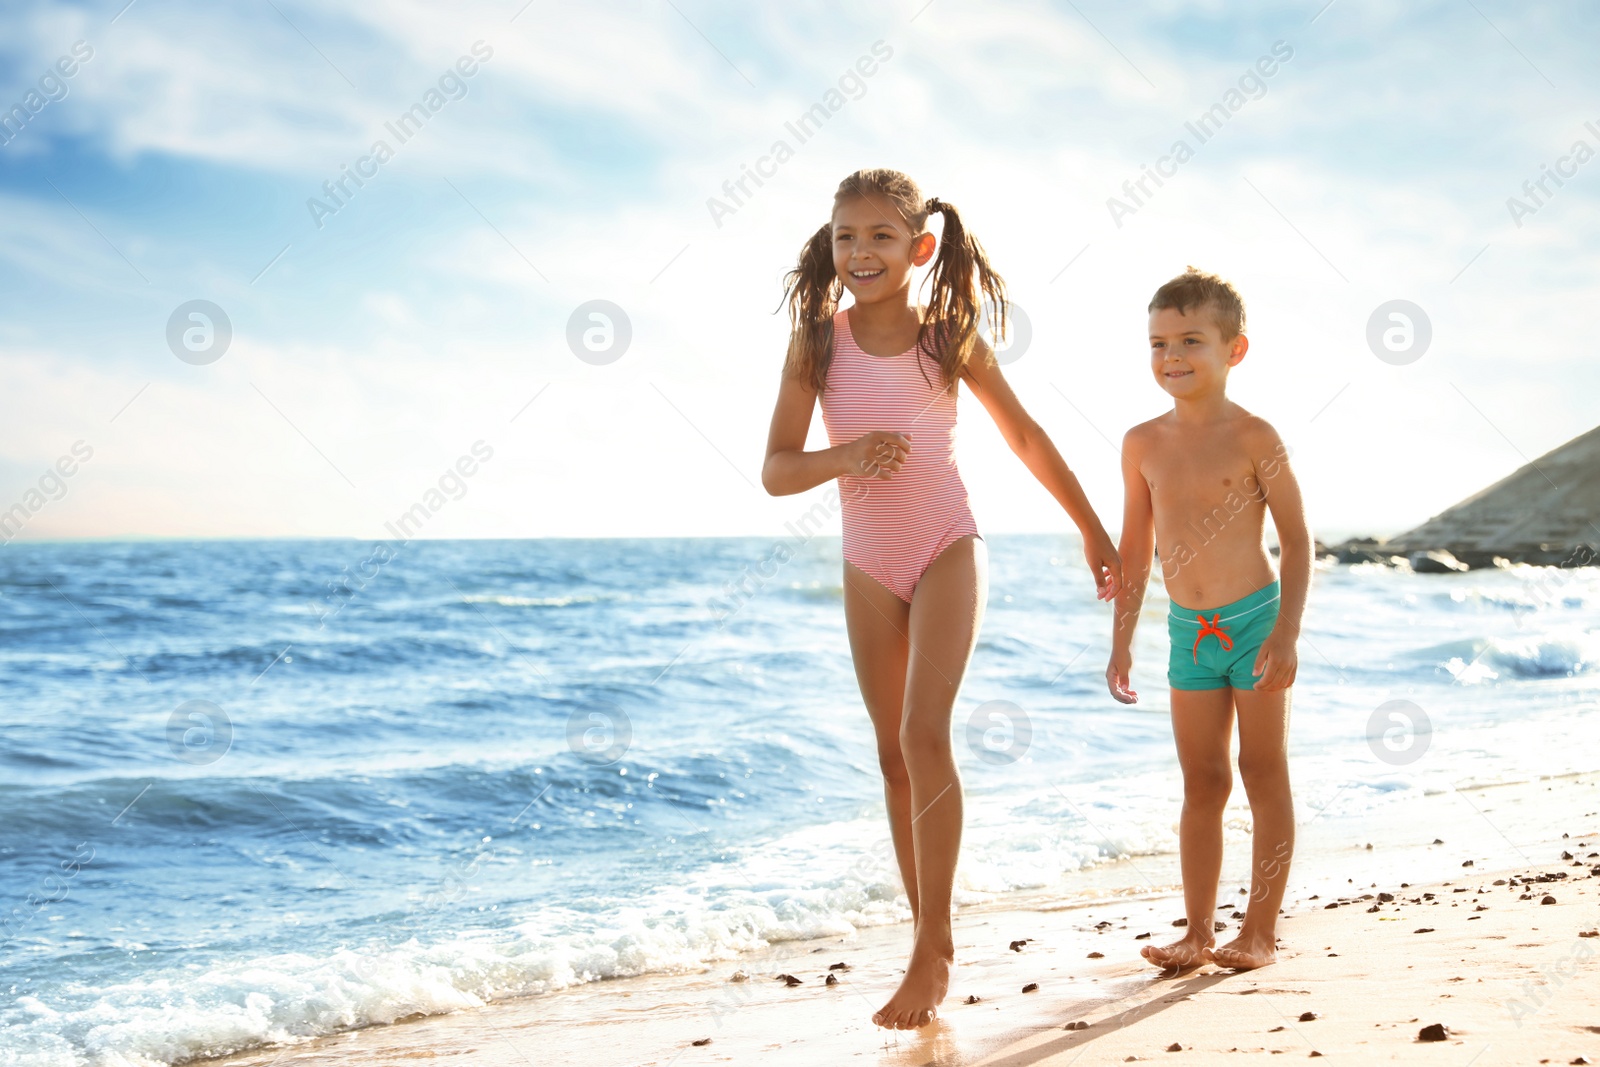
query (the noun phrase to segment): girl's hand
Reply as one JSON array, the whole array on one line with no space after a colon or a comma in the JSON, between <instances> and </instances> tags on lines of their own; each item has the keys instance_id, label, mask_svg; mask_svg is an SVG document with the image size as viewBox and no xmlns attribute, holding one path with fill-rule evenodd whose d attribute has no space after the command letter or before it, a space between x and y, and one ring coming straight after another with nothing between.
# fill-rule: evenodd
<instances>
[{"instance_id":1,"label":"girl's hand","mask_svg":"<svg viewBox=\"0 0 1600 1067\"><path fill-rule=\"evenodd\" d=\"M900 470L911 449L910 436L888 431L873 431L844 446L844 456L849 476L887 480Z\"/></svg>"},{"instance_id":2,"label":"girl's hand","mask_svg":"<svg viewBox=\"0 0 1600 1067\"><path fill-rule=\"evenodd\" d=\"M1111 695L1119 702L1126 704L1137 703L1137 693L1129 687L1132 662L1131 650L1113 650L1106 672L1106 677Z\"/></svg>"},{"instance_id":3,"label":"girl's hand","mask_svg":"<svg viewBox=\"0 0 1600 1067\"><path fill-rule=\"evenodd\" d=\"M1123 586L1122 568L1119 554L1108 536L1103 531L1092 537L1085 537L1085 558L1094 577L1097 591L1097 599L1113 602Z\"/></svg>"},{"instance_id":4,"label":"girl's hand","mask_svg":"<svg viewBox=\"0 0 1600 1067\"><path fill-rule=\"evenodd\" d=\"M1253 674L1260 677L1253 687L1257 691L1272 692L1284 690L1293 685L1297 672L1298 659L1295 640L1275 627L1263 642L1253 668Z\"/></svg>"}]
</instances>

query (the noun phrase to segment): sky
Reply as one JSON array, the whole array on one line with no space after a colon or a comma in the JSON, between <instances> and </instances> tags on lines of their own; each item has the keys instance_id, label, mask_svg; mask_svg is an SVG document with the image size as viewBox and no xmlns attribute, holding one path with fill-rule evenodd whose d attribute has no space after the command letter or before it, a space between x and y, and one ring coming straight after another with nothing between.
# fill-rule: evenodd
<instances>
[{"instance_id":1,"label":"sky","mask_svg":"<svg viewBox=\"0 0 1600 1067\"><path fill-rule=\"evenodd\" d=\"M1496 0L1118 4L1103 0L760 5L705 2L480 3L114 0L89 4L11 2L0 17L0 506L16 538L393 536L393 524L422 501L426 537L777 535L822 495L770 498L758 477L787 336L780 281L845 175L863 166L893 166L963 212L1032 330L1004 354L1006 376L1078 474L1108 529L1120 525L1122 432L1170 406L1149 373L1145 307L1158 284L1192 264L1231 278L1246 299L1252 348L1229 382L1232 398L1272 422L1289 445L1318 536L1399 532L1600 422L1600 365L1590 349L1600 256L1600 73L1591 60L1600 9ZM985 532L1071 530L969 394L961 399L960 462Z\"/></svg>"}]
</instances>

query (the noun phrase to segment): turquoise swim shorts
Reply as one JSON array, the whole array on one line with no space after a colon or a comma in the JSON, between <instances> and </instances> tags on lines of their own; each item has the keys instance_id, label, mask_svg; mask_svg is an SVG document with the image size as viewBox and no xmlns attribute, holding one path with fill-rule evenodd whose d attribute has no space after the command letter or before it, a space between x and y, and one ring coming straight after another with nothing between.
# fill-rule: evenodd
<instances>
[{"instance_id":1,"label":"turquoise swim shorts","mask_svg":"<svg viewBox=\"0 0 1600 1067\"><path fill-rule=\"evenodd\" d=\"M1171 646L1168 676L1170 688L1181 690L1252 689L1259 678L1252 672L1260 647L1277 622L1280 593L1279 582L1275 580L1256 592L1223 607L1195 610L1171 602L1168 617Z\"/></svg>"}]
</instances>

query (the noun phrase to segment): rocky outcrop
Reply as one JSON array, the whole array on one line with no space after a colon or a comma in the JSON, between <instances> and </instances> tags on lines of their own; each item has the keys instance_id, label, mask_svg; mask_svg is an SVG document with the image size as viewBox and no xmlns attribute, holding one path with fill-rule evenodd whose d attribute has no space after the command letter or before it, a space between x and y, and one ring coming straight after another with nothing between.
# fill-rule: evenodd
<instances>
[{"instance_id":1,"label":"rocky outcrop","mask_svg":"<svg viewBox=\"0 0 1600 1067\"><path fill-rule=\"evenodd\" d=\"M1525 465L1507 477L1465 499L1413 529L1384 540L1357 539L1329 549L1343 563L1404 557L1419 571L1443 572L1492 565L1496 559L1558 566L1583 566L1600 564L1600 426Z\"/></svg>"}]
</instances>

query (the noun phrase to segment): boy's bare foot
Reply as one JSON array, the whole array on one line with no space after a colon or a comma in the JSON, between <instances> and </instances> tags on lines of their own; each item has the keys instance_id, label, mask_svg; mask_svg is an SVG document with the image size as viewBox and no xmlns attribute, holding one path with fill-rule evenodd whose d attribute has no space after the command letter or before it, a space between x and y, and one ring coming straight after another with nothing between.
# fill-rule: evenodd
<instances>
[{"instance_id":1,"label":"boy's bare foot","mask_svg":"<svg viewBox=\"0 0 1600 1067\"><path fill-rule=\"evenodd\" d=\"M1191 933L1180 940L1161 946L1148 945L1141 948L1141 954L1146 960L1163 969L1174 968L1187 969L1199 966L1208 961L1204 954L1214 943L1214 938L1196 933Z\"/></svg>"},{"instance_id":2,"label":"boy's bare foot","mask_svg":"<svg viewBox=\"0 0 1600 1067\"><path fill-rule=\"evenodd\" d=\"M1209 958L1219 966L1239 970L1248 970L1270 965L1276 961L1276 944L1273 935L1260 936L1241 932L1240 936L1223 946L1208 951Z\"/></svg>"},{"instance_id":3,"label":"boy's bare foot","mask_svg":"<svg viewBox=\"0 0 1600 1067\"><path fill-rule=\"evenodd\" d=\"M914 946L906 972L899 987L889 1001L873 1015L872 1020L878 1026L890 1029L916 1029L931 1024L938 1014L938 1007L948 992L954 961L953 946L944 951L924 947L919 943Z\"/></svg>"}]
</instances>

